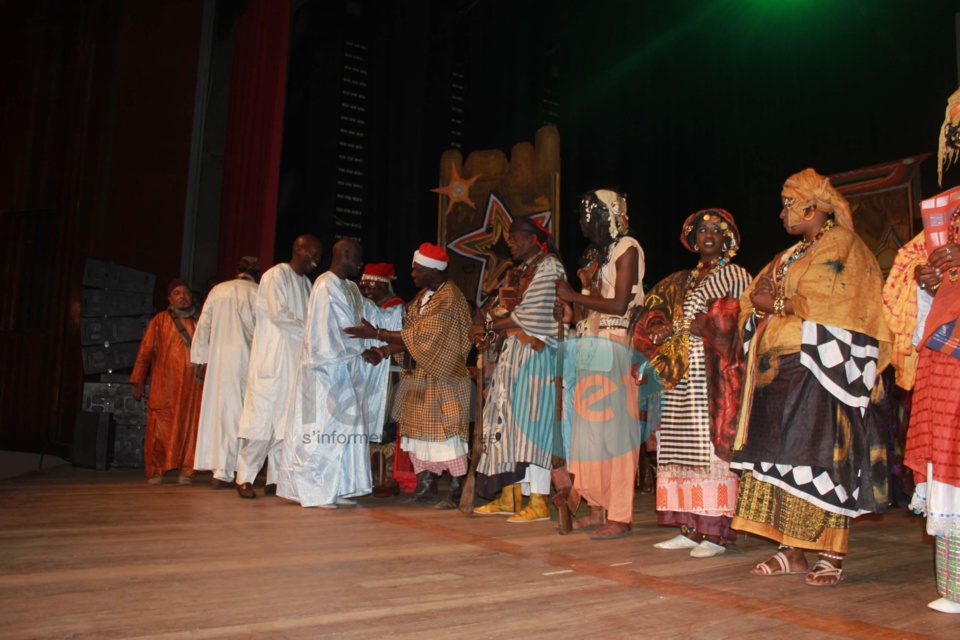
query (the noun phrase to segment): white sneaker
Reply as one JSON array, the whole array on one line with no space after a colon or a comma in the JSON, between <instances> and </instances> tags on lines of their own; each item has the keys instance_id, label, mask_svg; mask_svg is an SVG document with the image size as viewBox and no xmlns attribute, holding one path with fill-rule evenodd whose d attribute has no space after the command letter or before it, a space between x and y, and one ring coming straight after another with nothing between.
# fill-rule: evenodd
<instances>
[{"instance_id":1,"label":"white sneaker","mask_svg":"<svg viewBox=\"0 0 960 640\"><path fill-rule=\"evenodd\" d=\"M960 603L945 598L941 598L932 602L928 603L928 607L934 610L946 613L960 613Z\"/></svg>"},{"instance_id":2,"label":"white sneaker","mask_svg":"<svg viewBox=\"0 0 960 640\"><path fill-rule=\"evenodd\" d=\"M723 553L727 550L724 546L716 544L704 539L700 543L696 548L692 549L690 553L691 557L700 558L709 558Z\"/></svg>"},{"instance_id":3,"label":"white sneaker","mask_svg":"<svg viewBox=\"0 0 960 640\"><path fill-rule=\"evenodd\" d=\"M341 506L354 506L357 504L356 501L347 498L341 497L337 497L336 501L336 505Z\"/></svg>"},{"instance_id":4,"label":"white sneaker","mask_svg":"<svg viewBox=\"0 0 960 640\"><path fill-rule=\"evenodd\" d=\"M681 534L678 535L668 540L652 545L656 548L673 550L678 549L691 549L699 546L698 543Z\"/></svg>"}]
</instances>

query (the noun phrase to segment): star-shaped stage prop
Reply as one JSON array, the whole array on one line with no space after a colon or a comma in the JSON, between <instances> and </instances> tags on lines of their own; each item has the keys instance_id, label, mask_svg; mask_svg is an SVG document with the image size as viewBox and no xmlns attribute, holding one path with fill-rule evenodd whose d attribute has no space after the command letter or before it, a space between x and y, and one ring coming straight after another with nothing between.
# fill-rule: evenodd
<instances>
[{"instance_id":1,"label":"star-shaped stage prop","mask_svg":"<svg viewBox=\"0 0 960 640\"><path fill-rule=\"evenodd\" d=\"M445 215L449 214L452 207L455 203L462 202L466 204L472 209L476 208L474 202L470 199L469 194L470 188L473 184L482 174L478 174L466 180L460 177L455 164L451 163L452 178L446 186L433 189L431 191L448 197L448 204Z\"/></svg>"},{"instance_id":2,"label":"star-shaped stage prop","mask_svg":"<svg viewBox=\"0 0 960 640\"><path fill-rule=\"evenodd\" d=\"M499 287L506 271L513 265L506 242L510 225L514 218L496 194L490 193L483 221L480 227L449 242L447 248L468 259L480 262L481 270L475 301L477 305L481 306L489 294ZM551 216L550 210L529 215L548 229Z\"/></svg>"}]
</instances>

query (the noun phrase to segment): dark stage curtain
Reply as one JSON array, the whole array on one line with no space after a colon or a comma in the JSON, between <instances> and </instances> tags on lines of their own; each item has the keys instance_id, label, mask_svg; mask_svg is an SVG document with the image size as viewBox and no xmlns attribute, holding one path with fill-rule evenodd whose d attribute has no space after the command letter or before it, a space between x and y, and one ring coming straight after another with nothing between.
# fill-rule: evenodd
<instances>
[{"instance_id":1,"label":"dark stage curtain","mask_svg":"<svg viewBox=\"0 0 960 640\"><path fill-rule=\"evenodd\" d=\"M217 270L221 278L233 277L239 259L246 255L258 255L264 270L273 264L286 73L290 14L290 3L286 0L250 0L247 11L238 18L234 28L220 214Z\"/></svg>"}]
</instances>

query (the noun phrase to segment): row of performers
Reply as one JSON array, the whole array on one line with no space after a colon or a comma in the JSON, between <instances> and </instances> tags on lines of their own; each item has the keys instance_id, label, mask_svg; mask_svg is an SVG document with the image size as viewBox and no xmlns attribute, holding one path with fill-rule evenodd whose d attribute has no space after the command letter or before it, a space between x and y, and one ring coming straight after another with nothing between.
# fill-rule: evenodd
<instances>
[{"instance_id":1,"label":"row of performers","mask_svg":"<svg viewBox=\"0 0 960 640\"><path fill-rule=\"evenodd\" d=\"M740 530L778 542L778 550L749 572L759 576L802 575L810 587L834 586L843 579L851 520L865 513L883 513L888 504L887 428L890 412L881 372L892 363L898 386L915 392L904 460L918 481L910 507L927 515L927 531L936 537L939 598L929 606L943 612L960 613L960 385L960 245L960 208L953 212L946 244L929 250L922 233L900 249L886 283L874 255L855 232L849 204L826 177L809 168L786 179L779 216L787 232L801 239L775 256L756 278L732 262L742 240L732 214L722 209L704 209L686 218L680 236L682 246L700 256L695 268L673 274L643 294L643 249L628 233L627 201L612 190L593 191L580 202L580 226L590 245L581 262L579 292L570 287L545 231L522 219L511 227L511 253L519 263L484 324L471 329L477 345L498 344L499 352L483 411L483 438L477 480L478 493L494 499L474 512L506 515L511 523L550 519L547 500L552 480L561 517L585 498L591 510L571 526L592 531L592 540L607 540L630 536L639 452L652 428L657 453L656 504L659 525L679 527L679 534L654 546L706 559L724 552ZM542 417L550 408L537 384L548 385L554 372L562 371L564 401L554 411L555 430ZM576 340L557 340L570 320L576 322ZM806 552L817 554L809 565Z\"/></svg>"},{"instance_id":2,"label":"row of performers","mask_svg":"<svg viewBox=\"0 0 960 640\"><path fill-rule=\"evenodd\" d=\"M414 253L412 277L420 291L409 304L373 304L353 281L362 273L362 249L350 239L334 245L331 268L311 286L307 275L320 260L320 243L309 235L297 239L292 260L264 272L260 287L246 274L214 288L196 324L185 282L170 283L170 308L152 321L131 379L137 395L152 370L145 455L150 482L159 483L166 469L181 469L180 481L188 483L194 469L214 469L214 483L233 483L242 497L255 497L252 482L268 458L267 491L307 506L336 508L372 491L370 444L377 441L384 421L390 361L404 364L392 405L402 447L417 478L409 501L456 508L468 470L471 384L466 362L473 345L497 354L484 397L475 491L491 501L473 511L520 523L550 520L551 481L562 513L586 501L590 512L572 522L572 528L591 530L594 541L630 536L638 459L651 427L656 427L658 520L661 525L679 527L680 534L655 546L706 558L722 553L740 530L779 542L779 551L750 571L759 576L802 574L810 586L832 586L842 580L852 518L887 508L886 399L879 373L890 363L893 335L884 317L883 278L874 256L854 232L849 205L825 177L808 168L785 181L780 216L788 233L802 239L778 255L756 278L732 262L741 242L732 214L722 209L699 210L682 224L681 243L700 258L695 268L671 275L644 294L644 251L628 233L627 201L612 190L595 190L582 199L579 224L590 244L579 271L580 291L570 286L547 231L527 217L513 221L507 242L516 265L493 305L474 323L462 292L448 279L446 251L426 242ZM956 320L954 285L960 252L954 239L928 256L917 239L905 248L886 290L888 313L930 296L928 332L893 356L899 372L917 382L913 428L927 435L913 439L905 460L923 482L928 473L960 467L955 450L936 460L929 442L945 395L958 405L960 376L940 376L952 357L923 345L945 314ZM186 344L206 386L184 374L164 375ZM950 474L920 484L928 493L955 491ZM941 588L948 602L956 602L956 574ZM178 428L199 411L200 431ZM559 377L565 402L548 402ZM446 495L439 496L437 478L450 474ZM577 340L559 340L572 322ZM946 563L957 555L945 542ZM805 550L818 554L809 566ZM180 369L192 370L181 355Z\"/></svg>"}]
</instances>

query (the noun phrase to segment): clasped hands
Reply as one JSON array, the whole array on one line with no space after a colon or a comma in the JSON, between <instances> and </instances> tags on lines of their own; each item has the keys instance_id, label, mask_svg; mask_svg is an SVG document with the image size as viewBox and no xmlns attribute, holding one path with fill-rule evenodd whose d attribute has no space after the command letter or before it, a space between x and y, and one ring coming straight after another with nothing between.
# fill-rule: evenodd
<instances>
[{"instance_id":1,"label":"clasped hands","mask_svg":"<svg viewBox=\"0 0 960 640\"><path fill-rule=\"evenodd\" d=\"M355 339L377 339L377 335L380 330L367 321L365 318L361 318L361 325L345 328L343 332ZM386 357L383 352L381 347L365 349L360 355L367 363L376 366Z\"/></svg>"},{"instance_id":2,"label":"clasped hands","mask_svg":"<svg viewBox=\"0 0 960 640\"><path fill-rule=\"evenodd\" d=\"M756 281L756 286L750 294L750 298L755 310L764 313L772 313L774 310L774 303L776 299L776 287L772 277L768 273L758 277Z\"/></svg>"}]
</instances>

